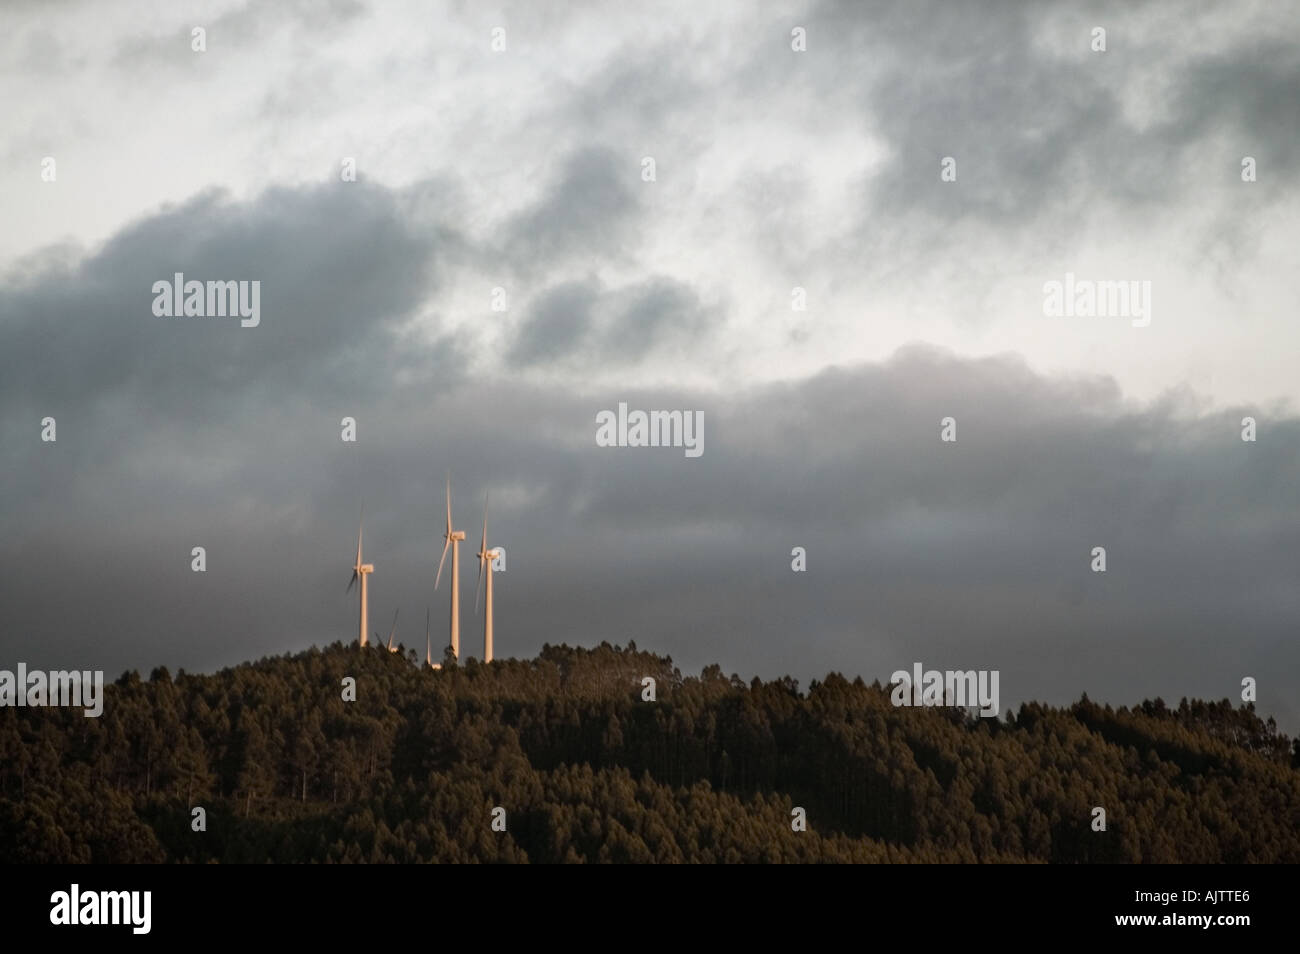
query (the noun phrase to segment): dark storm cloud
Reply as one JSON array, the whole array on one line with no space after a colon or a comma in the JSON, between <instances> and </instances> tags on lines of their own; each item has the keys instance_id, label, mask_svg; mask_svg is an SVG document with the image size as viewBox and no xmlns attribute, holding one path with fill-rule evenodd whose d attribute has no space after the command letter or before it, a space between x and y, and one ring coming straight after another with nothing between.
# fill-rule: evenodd
<instances>
[{"instance_id":1,"label":"dark storm cloud","mask_svg":"<svg viewBox=\"0 0 1300 954\"><path fill-rule=\"evenodd\" d=\"M1241 146L1240 152L1256 155L1267 168L1276 172L1279 186L1290 186L1300 168L1300 95L1300 51L1294 42L1272 39L1260 43L1250 57L1220 53L1199 58L1187 71L1184 83L1178 85L1176 104L1177 127L1191 141L1226 132L1233 146ZM1229 152L1231 160L1240 158Z\"/></svg>"},{"instance_id":2,"label":"dark storm cloud","mask_svg":"<svg viewBox=\"0 0 1300 954\"><path fill-rule=\"evenodd\" d=\"M681 342L690 341L721 316L716 311L706 308L692 289L682 283L660 276L634 286L621 294L606 342L606 355L611 358L617 354L643 354L671 338Z\"/></svg>"},{"instance_id":3,"label":"dark storm cloud","mask_svg":"<svg viewBox=\"0 0 1300 954\"><path fill-rule=\"evenodd\" d=\"M659 275L615 286L596 277L594 270L601 264L626 264L644 233L645 211L633 187L639 180L639 164L601 148L581 148L568 155L538 199L504 223L493 247L479 250L480 261L506 262L518 277L517 290L526 294L551 271L576 266L593 271L584 278L564 279L534 292L504 358L510 367L578 367L594 361L606 366L634 365L668 348L689 345L721 320L720 309L703 304L696 290L669 276Z\"/></svg>"},{"instance_id":4,"label":"dark storm cloud","mask_svg":"<svg viewBox=\"0 0 1300 954\"><path fill-rule=\"evenodd\" d=\"M217 192L204 195L129 226L86 260L0 288L6 347L0 358L0 391L6 402L38 398L76 407L126 392L168 405L210 403L217 394L233 400L346 386L371 390L384 384L378 373L390 374L427 358L413 342L394 348L402 320L435 287L436 265L432 239L408 227L397 195L358 182L297 190L272 188L255 203L232 203ZM262 321L257 328L242 329L236 319L156 317L151 311L155 281L170 281L177 271L188 280L260 280Z\"/></svg>"},{"instance_id":5,"label":"dark storm cloud","mask_svg":"<svg viewBox=\"0 0 1300 954\"><path fill-rule=\"evenodd\" d=\"M881 163L863 174L848 204L857 204L859 223L853 255L893 271L901 248L921 253L966 240L970 229L980 245L999 240L1026 254L1070 244L1083 226L1104 212L1139 226L1184 205L1259 209L1293 189L1300 163L1296 90L1300 87L1300 54L1291 38L1236 37L1213 20L1213 6L1109 5L1083 12L1055 3L853 3L830 0L768 27L785 38L784 47L756 41L732 88L733 96L806 103L808 121L834 131L849 125L877 138L887 152ZM1252 155L1270 175L1245 188L1240 180L1240 159ZM788 30L795 24L807 27L808 53L790 54ZM1106 53L1090 51L1090 30L1099 24L1108 30ZM940 159L956 158L957 182L940 183Z\"/></svg>"},{"instance_id":6,"label":"dark storm cloud","mask_svg":"<svg viewBox=\"0 0 1300 954\"><path fill-rule=\"evenodd\" d=\"M562 283L544 291L529 309L506 359L514 367L551 366L583 367L595 362L602 366L637 364L672 347L680 348L697 343L721 321L721 310L705 306L691 287L662 275L624 287L609 289L596 279Z\"/></svg>"},{"instance_id":7,"label":"dark storm cloud","mask_svg":"<svg viewBox=\"0 0 1300 954\"><path fill-rule=\"evenodd\" d=\"M584 343L592 323L592 309L599 295L598 284L593 280L585 282L566 282L546 290L534 301L507 358L512 364L525 366L571 357Z\"/></svg>"},{"instance_id":8,"label":"dark storm cloud","mask_svg":"<svg viewBox=\"0 0 1300 954\"><path fill-rule=\"evenodd\" d=\"M927 349L908 349L885 364L831 370L804 381L736 394L625 393L562 402L581 423L568 444L505 452L488 469L492 480L529 484L536 496L523 512L503 512L495 525L514 562L515 630L526 646L554 640L556 631L661 646L694 667L719 658L727 668L810 677L829 667L881 676L916 659L1004 671L1004 692L1064 700L1085 690L1119 701L1149 695L1235 695L1241 677L1267 671L1276 691L1267 708L1297 725L1290 672L1300 668L1286 636L1300 618L1300 600L1291 586L1300 539L1300 506L1286 487L1300 460L1300 421L1248 408L1206 413L1178 394L1151 405L1132 405L1105 379L1054 380L1041 377L1013 358L966 361ZM623 399L634 408L698 408L705 412L705 454L693 461L674 449L586 448L596 412ZM525 418L530 396L505 393L496 420ZM1241 416L1256 414L1267 437L1256 445L1240 441ZM556 430L552 407L519 429L534 435ZM939 419L955 415L960 439L953 445L939 442ZM1095 575L1089 567L1093 546L1107 547L1110 570ZM790 572L790 548L808 548L809 573Z\"/></svg>"},{"instance_id":9,"label":"dark storm cloud","mask_svg":"<svg viewBox=\"0 0 1300 954\"><path fill-rule=\"evenodd\" d=\"M302 407L332 423L390 389L399 376L436 389L456 386L462 357L446 338L430 342L407 325L417 307L437 286L439 244L447 232L409 224L403 197L357 182L295 190L271 189L255 203L234 203L213 192L133 224L87 258L72 258L66 248L37 257L12 273L0 292L0 429L13 475L3 492L5 512L35 514L74 487L118 480L131 488L140 472L180 473L204 484L229 477L251 450L261 453L291 446L299 435L293 414ZM237 318L160 318L152 312L154 282L170 282L177 271L194 280L261 281L261 323L244 329ZM57 418L59 444L32 443L32 429L46 415ZM47 450L56 450L61 465L46 473Z\"/></svg>"},{"instance_id":10,"label":"dark storm cloud","mask_svg":"<svg viewBox=\"0 0 1300 954\"><path fill-rule=\"evenodd\" d=\"M567 261L586 263L623 259L636 243L640 205L632 185L639 181L639 157L622 157L602 148L581 148L570 154L543 189L540 199L507 222L501 242L501 257L524 275Z\"/></svg>"}]
</instances>

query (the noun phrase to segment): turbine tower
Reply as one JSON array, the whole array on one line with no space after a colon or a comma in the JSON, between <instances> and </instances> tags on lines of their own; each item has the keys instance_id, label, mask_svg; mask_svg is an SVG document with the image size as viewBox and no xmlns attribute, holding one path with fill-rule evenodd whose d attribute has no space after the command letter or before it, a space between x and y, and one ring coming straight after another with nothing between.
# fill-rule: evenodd
<instances>
[{"instance_id":1,"label":"turbine tower","mask_svg":"<svg viewBox=\"0 0 1300 954\"><path fill-rule=\"evenodd\" d=\"M438 587L441 573L449 547L452 553L452 569L450 619L450 644L453 657L459 658L459 571L458 544L467 538L464 531L455 531L452 526L449 479L448 475L446 490L446 520L445 543L435 581L435 591Z\"/></svg>"},{"instance_id":2,"label":"turbine tower","mask_svg":"<svg viewBox=\"0 0 1300 954\"><path fill-rule=\"evenodd\" d=\"M348 586L348 593L356 582L360 579L360 614L359 643L362 648L367 647L367 576L375 571L373 564L362 563L362 538L364 518L363 512L359 529L356 563L353 568L353 574Z\"/></svg>"},{"instance_id":3,"label":"turbine tower","mask_svg":"<svg viewBox=\"0 0 1300 954\"><path fill-rule=\"evenodd\" d=\"M492 562L498 555L497 551L488 549L486 539L488 503L486 496L482 540L480 550L477 555L480 562L479 585L476 589L476 609L478 602L478 593L482 583L485 570L487 579L484 624L484 663L491 662L493 657L493 609Z\"/></svg>"}]
</instances>

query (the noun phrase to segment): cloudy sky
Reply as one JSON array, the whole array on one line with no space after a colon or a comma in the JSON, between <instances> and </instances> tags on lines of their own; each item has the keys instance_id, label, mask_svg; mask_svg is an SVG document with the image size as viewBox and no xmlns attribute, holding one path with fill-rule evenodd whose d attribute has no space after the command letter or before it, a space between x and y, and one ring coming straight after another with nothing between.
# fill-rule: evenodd
<instances>
[{"instance_id":1,"label":"cloudy sky","mask_svg":"<svg viewBox=\"0 0 1300 954\"><path fill-rule=\"evenodd\" d=\"M1291 4L837 3L780 4L72 3L8 2L0 12L0 386L0 666L206 670L356 636L356 597L345 593L364 501L372 626L423 650L426 606L445 640L446 590L433 593L447 471L463 547L464 651L478 654L480 622L469 611L484 493L492 491L491 539L508 553L496 586L496 654L533 656L543 643L638 642L694 673L711 661L742 675L818 677L832 670L883 680L900 667L1000 669L1002 702L1239 696L1242 677L1259 679L1259 709L1300 731L1300 324L1300 9ZM191 279L261 281L261 322L154 316L152 284L178 272ZM596 446L596 414L618 406L701 411L705 451ZM1151 282L1151 319L1044 316L1044 283L1078 279ZM190 571L193 546L207 548L207 572ZM340 440L342 417L357 418L357 442ZM1107 548L1107 572L1091 571L1093 547ZM957 442L939 440L945 416L956 418ZM791 571L794 546L807 549L807 572ZM1244 416L1258 419L1257 441L1241 440ZM44 417L56 418L57 441L41 441Z\"/></svg>"}]
</instances>

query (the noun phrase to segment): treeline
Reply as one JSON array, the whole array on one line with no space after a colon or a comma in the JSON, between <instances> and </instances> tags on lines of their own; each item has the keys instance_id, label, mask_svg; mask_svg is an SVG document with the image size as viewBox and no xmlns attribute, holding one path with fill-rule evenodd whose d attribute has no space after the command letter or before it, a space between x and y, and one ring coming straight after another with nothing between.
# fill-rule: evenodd
<instances>
[{"instance_id":1,"label":"treeline","mask_svg":"<svg viewBox=\"0 0 1300 954\"><path fill-rule=\"evenodd\" d=\"M1185 700L1175 709L1158 701L1116 710L1084 699L1065 710L1031 703L1001 719L972 719L957 709L894 708L887 688L833 674L801 693L793 679L747 683L710 665L699 677L683 678L669 659L635 649L545 647L538 659L450 665L437 673L414 665L416 656L338 645L245 665L211 675L127 673L107 689L102 718L84 718L81 709L0 708L0 859L11 862L684 862L1300 862L1300 749L1248 707ZM191 830L193 806L206 811L206 831ZM791 831L794 808L806 811L807 831ZM1106 809L1106 831L1093 831L1094 806ZM355 701L343 701L344 677L355 678ZM491 828L496 807L505 809L505 832ZM655 680L655 702L642 699L647 675Z\"/></svg>"}]
</instances>

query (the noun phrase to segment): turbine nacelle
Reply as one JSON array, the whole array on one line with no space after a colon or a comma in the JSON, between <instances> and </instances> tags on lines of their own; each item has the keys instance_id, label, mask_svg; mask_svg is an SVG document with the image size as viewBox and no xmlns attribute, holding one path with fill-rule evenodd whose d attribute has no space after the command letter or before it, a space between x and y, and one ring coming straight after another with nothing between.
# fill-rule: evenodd
<instances>
[{"instance_id":1,"label":"turbine nacelle","mask_svg":"<svg viewBox=\"0 0 1300 954\"><path fill-rule=\"evenodd\" d=\"M374 572L374 564L364 564L362 565L354 566L352 576L348 585L347 591L350 592L353 587L362 574L370 574Z\"/></svg>"}]
</instances>

